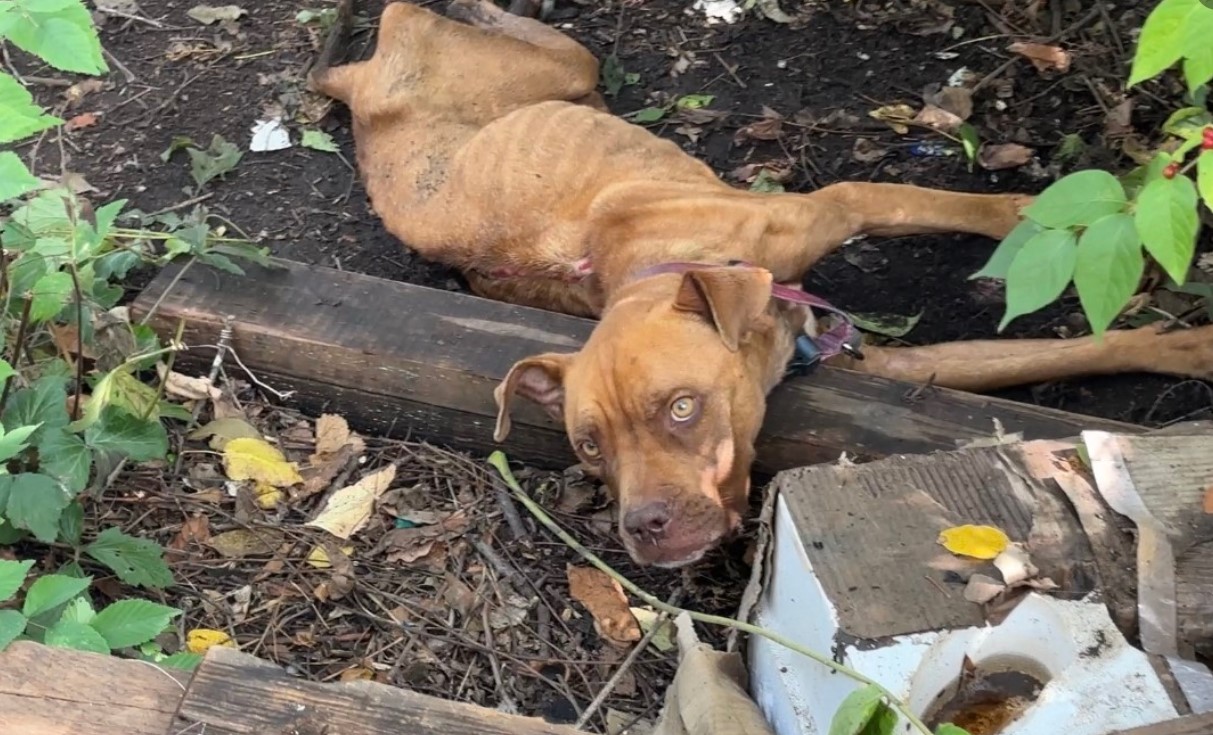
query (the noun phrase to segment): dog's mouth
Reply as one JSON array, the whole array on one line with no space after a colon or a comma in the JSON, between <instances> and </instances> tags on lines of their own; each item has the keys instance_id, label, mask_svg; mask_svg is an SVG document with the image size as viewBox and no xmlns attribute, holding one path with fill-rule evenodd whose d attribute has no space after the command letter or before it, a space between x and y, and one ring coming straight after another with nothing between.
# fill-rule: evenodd
<instances>
[{"instance_id":1,"label":"dog's mouth","mask_svg":"<svg viewBox=\"0 0 1213 735\"><path fill-rule=\"evenodd\" d=\"M622 534L623 545L635 564L665 569L679 569L698 563L711 551L716 548L739 527L739 523L724 524L718 531L702 532L648 542L643 542L626 533Z\"/></svg>"}]
</instances>

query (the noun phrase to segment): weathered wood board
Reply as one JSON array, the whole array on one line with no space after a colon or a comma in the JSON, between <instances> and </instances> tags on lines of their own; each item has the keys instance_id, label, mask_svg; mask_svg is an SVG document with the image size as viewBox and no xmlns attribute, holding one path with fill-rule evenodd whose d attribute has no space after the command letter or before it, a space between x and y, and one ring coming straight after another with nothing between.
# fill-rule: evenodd
<instances>
[{"instance_id":1,"label":"weathered wood board","mask_svg":"<svg viewBox=\"0 0 1213 735\"><path fill-rule=\"evenodd\" d=\"M395 436L410 435L481 453L503 448L513 458L548 467L564 467L575 461L561 428L535 407L520 401L512 433L503 447L492 442L495 408L492 391L515 361L544 351L576 351L592 329L592 321L379 278L279 260L277 269L250 268L245 278L195 266L178 279L178 266L166 268L132 305L138 319L158 304L149 323L165 336L172 335L179 320L185 319L185 341L194 346L215 344L225 315L233 316L233 347L248 368L278 390L295 390L294 404L307 411L341 412L355 428ZM991 436L996 418L1008 432L1021 432L1029 439L1065 438L1092 427L1133 434L1141 429L1130 425L950 390L929 389L914 399L906 398L917 386L824 367L812 376L788 380L773 393L755 467L760 474L836 459L843 450L860 458L955 449L957 441ZM214 350L200 347L178 356L179 364L200 367L210 363Z\"/></svg>"},{"instance_id":2,"label":"weathered wood board","mask_svg":"<svg viewBox=\"0 0 1213 735\"><path fill-rule=\"evenodd\" d=\"M569 727L549 724L539 719L505 714L492 709L448 701L373 682L319 684L291 677L277 667L232 649L212 648L198 669L181 704L179 715L198 732L233 734L292 733L296 735L486 735L576 735L579 731Z\"/></svg>"},{"instance_id":3,"label":"weathered wood board","mask_svg":"<svg viewBox=\"0 0 1213 735\"><path fill-rule=\"evenodd\" d=\"M16 642L0 653L0 733L7 735L164 735L171 732L191 732L179 728L175 713L190 675L186 672L161 669L143 662L49 647L27 642Z\"/></svg>"}]
</instances>

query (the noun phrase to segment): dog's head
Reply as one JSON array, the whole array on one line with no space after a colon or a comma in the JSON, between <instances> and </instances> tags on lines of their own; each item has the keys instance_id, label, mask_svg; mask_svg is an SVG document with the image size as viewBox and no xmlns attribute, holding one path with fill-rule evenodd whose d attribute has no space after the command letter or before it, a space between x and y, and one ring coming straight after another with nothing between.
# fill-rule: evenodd
<instances>
[{"instance_id":1,"label":"dog's head","mask_svg":"<svg viewBox=\"0 0 1213 735\"><path fill-rule=\"evenodd\" d=\"M765 394L781 375L786 355L776 355L778 338L770 272L756 268L706 267L701 270L650 277L621 288L583 348L574 354L542 354L516 363L495 392L499 411L495 439L502 442L508 433L510 402L518 394L539 404L564 425L576 453L588 470L603 480L618 503L620 535L635 562L673 568L692 563L738 526L746 507L755 442L765 411Z\"/></svg>"}]
</instances>

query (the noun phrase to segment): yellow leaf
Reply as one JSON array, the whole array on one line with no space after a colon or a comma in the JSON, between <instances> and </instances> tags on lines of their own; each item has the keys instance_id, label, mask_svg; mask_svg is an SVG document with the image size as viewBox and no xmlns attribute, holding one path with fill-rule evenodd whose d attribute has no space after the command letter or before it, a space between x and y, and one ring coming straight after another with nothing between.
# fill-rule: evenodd
<instances>
[{"instance_id":1,"label":"yellow leaf","mask_svg":"<svg viewBox=\"0 0 1213 735\"><path fill-rule=\"evenodd\" d=\"M985 560L994 559L1008 547L1010 540L1002 530L992 526L965 525L946 529L939 534L938 542L951 552L958 555Z\"/></svg>"},{"instance_id":2,"label":"yellow leaf","mask_svg":"<svg viewBox=\"0 0 1213 735\"><path fill-rule=\"evenodd\" d=\"M243 437L230 440L223 449L225 471L230 479L238 481L250 480L271 485L275 487L286 487L303 481L294 464L287 461L280 451L260 438Z\"/></svg>"},{"instance_id":3,"label":"yellow leaf","mask_svg":"<svg viewBox=\"0 0 1213 735\"><path fill-rule=\"evenodd\" d=\"M210 629L194 629L187 632L186 647L189 652L197 654L205 653L210 648L216 646L235 647L235 643L228 634L222 631Z\"/></svg>"},{"instance_id":4,"label":"yellow leaf","mask_svg":"<svg viewBox=\"0 0 1213 735\"><path fill-rule=\"evenodd\" d=\"M333 535L346 540L369 520L376 500L390 486L396 475L396 465L387 465L382 469L363 478L353 485L348 486L333 493L317 517L304 525L327 531Z\"/></svg>"},{"instance_id":5,"label":"yellow leaf","mask_svg":"<svg viewBox=\"0 0 1213 735\"><path fill-rule=\"evenodd\" d=\"M210 445L217 450L223 450L229 441L239 438L261 438L261 433L247 422L238 418L221 418L212 421L188 434L188 438L192 440L210 438Z\"/></svg>"},{"instance_id":6,"label":"yellow leaf","mask_svg":"<svg viewBox=\"0 0 1213 735\"><path fill-rule=\"evenodd\" d=\"M332 563L327 552L323 546L318 545L310 552L306 558L306 562L310 565L317 568L323 569L332 568ZM340 551L347 556L353 555L354 550L353 546L341 547Z\"/></svg>"},{"instance_id":7,"label":"yellow leaf","mask_svg":"<svg viewBox=\"0 0 1213 735\"><path fill-rule=\"evenodd\" d=\"M285 497L284 492L270 484L262 482L256 482L254 489L257 504L262 508L267 510L275 508Z\"/></svg>"},{"instance_id":8,"label":"yellow leaf","mask_svg":"<svg viewBox=\"0 0 1213 735\"><path fill-rule=\"evenodd\" d=\"M670 620L661 621L661 627L650 639L651 645L660 652L667 652L675 648L673 637L675 633L674 626ZM657 612L646 608L633 607L629 609L646 635L657 623L660 616Z\"/></svg>"}]
</instances>

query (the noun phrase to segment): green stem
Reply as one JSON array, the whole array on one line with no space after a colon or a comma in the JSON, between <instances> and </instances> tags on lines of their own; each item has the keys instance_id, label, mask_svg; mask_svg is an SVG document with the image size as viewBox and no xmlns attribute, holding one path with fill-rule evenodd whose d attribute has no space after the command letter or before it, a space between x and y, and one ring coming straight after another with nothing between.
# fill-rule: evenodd
<instances>
[{"instance_id":1,"label":"green stem","mask_svg":"<svg viewBox=\"0 0 1213 735\"><path fill-rule=\"evenodd\" d=\"M494 451L487 460L498 472L515 497L543 525L595 567L616 581L625 589L655 609L675 617L684 613L697 622L736 629L745 633L762 637L802 655L832 670L880 691L891 707L906 719L915 730L925 735L932 735L931 730L912 712L907 704L878 682L826 656L772 631L735 619L701 613L668 604L643 590L608 565L559 526L526 494L509 469L508 460L502 451Z\"/></svg>"}]
</instances>

